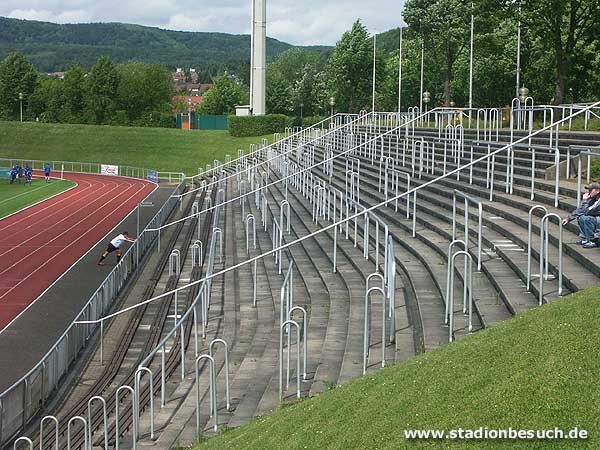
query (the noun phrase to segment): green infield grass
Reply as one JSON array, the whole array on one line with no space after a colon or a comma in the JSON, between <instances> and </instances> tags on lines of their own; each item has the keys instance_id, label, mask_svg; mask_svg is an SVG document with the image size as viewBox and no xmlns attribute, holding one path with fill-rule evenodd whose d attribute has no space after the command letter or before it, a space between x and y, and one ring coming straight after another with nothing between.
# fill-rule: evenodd
<instances>
[{"instance_id":1,"label":"green infield grass","mask_svg":"<svg viewBox=\"0 0 600 450\"><path fill-rule=\"evenodd\" d=\"M39 202L62 192L74 186L75 183L64 180L53 180L49 183L39 179L34 178L32 185L25 186L17 182L11 185L8 179L2 178L0 181L0 220L8 215Z\"/></svg>"},{"instance_id":2,"label":"green infield grass","mask_svg":"<svg viewBox=\"0 0 600 450\"><path fill-rule=\"evenodd\" d=\"M9 158L90 162L140 167L163 171L184 172L189 175L197 173L198 168L212 163L216 159L223 161L227 153L236 158L239 148L249 152L249 145L261 143L263 137L239 138L231 137L227 131L187 131L175 129L151 128L34 123L0 122L0 158ZM272 142L273 135L264 137Z\"/></svg>"}]
</instances>

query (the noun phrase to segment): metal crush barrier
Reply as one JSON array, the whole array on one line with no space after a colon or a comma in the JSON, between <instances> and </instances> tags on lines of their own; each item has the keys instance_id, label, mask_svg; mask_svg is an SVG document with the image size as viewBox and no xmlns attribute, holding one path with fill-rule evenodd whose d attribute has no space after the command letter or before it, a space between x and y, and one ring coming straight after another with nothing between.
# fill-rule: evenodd
<instances>
[{"instance_id":1,"label":"metal crush barrier","mask_svg":"<svg viewBox=\"0 0 600 450\"><path fill-rule=\"evenodd\" d=\"M142 256L148 251L157 236L156 232L146 231L163 225L180 200L170 196L165 203L144 229L136 241L124 254L119 262L94 293L64 333L41 360L28 373L0 395L0 447L8 443L37 413L54 391L61 379L86 345L89 339L99 326L98 324L78 324L74 322L96 320L105 315L116 297L137 267L136 250ZM175 190L174 194L181 194L185 187L185 182L181 182Z\"/></svg>"}]
</instances>

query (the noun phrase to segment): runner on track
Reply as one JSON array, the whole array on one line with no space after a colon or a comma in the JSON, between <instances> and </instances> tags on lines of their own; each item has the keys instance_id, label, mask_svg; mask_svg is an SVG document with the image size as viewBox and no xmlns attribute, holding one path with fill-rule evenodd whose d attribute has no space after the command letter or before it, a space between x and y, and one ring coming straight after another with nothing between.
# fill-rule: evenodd
<instances>
[{"instance_id":1,"label":"runner on track","mask_svg":"<svg viewBox=\"0 0 600 450\"><path fill-rule=\"evenodd\" d=\"M45 179L48 184L50 181L51 168L50 164L46 163L44 167Z\"/></svg>"},{"instance_id":2,"label":"runner on track","mask_svg":"<svg viewBox=\"0 0 600 450\"><path fill-rule=\"evenodd\" d=\"M126 242L134 243L135 239L129 237L128 231L124 231L123 233L119 235L112 239L108 245L106 250L101 257L97 264L97 265L101 266L105 265L104 261L107 256L111 253L116 251L117 257L117 262L119 262L122 254L121 246Z\"/></svg>"}]
</instances>

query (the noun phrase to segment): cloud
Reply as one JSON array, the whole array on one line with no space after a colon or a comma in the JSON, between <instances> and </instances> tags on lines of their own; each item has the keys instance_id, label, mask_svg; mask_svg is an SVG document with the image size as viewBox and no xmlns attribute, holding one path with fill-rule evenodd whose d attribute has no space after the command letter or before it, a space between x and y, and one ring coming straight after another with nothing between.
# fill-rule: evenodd
<instances>
[{"instance_id":1,"label":"cloud","mask_svg":"<svg viewBox=\"0 0 600 450\"><path fill-rule=\"evenodd\" d=\"M57 13L48 10L22 9L17 9L12 11L8 15L8 17L22 19L41 21L60 23L66 23L85 22L90 21L90 13L84 10L69 10Z\"/></svg>"},{"instance_id":2,"label":"cloud","mask_svg":"<svg viewBox=\"0 0 600 450\"><path fill-rule=\"evenodd\" d=\"M1 0L0 5L0 16L64 23L97 22L125 22L185 31L215 31L238 34L249 33L250 29L251 0L205 0L201 2L194 0L118 0L29 0L25 9L22 0ZM380 32L399 26L403 0L377 0L373 1L343 0L307 0L300 2L293 0L267 0L268 35L286 42L305 45L334 44L356 19L360 18L370 31Z\"/></svg>"}]
</instances>

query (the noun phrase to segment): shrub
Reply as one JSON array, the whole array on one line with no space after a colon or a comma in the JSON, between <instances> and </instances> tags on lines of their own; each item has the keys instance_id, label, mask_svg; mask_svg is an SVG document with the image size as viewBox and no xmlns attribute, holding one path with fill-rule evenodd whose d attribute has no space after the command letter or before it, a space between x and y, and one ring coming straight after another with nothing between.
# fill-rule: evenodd
<instances>
[{"instance_id":1,"label":"shrub","mask_svg":"<svg viewBox=\"0 0 600 450\"><path fill-rule=\"evenodd\" d=\"M310 117L304 117L302 123L302 127L304 128L308 128L313 126L316 124L325 120L325 117L319 116L312 116ZM328 126L328 124L325 125Z\"/></svg>"},{"instance_id":2,"label":"shrub","mask_svg":"<svg viewBox=\"0 0 600 450\"><path fill-rule=\"evenodd\" d=\"M228 122L230 135L234 137L247 137L260 136L280 132L284 132L285 128L292 127L294 122L293 118L284 115L272 114L274 115L254 116L228 116Z\"/></svg>"}]
</instances>

